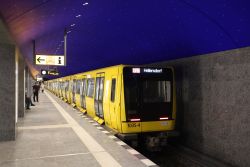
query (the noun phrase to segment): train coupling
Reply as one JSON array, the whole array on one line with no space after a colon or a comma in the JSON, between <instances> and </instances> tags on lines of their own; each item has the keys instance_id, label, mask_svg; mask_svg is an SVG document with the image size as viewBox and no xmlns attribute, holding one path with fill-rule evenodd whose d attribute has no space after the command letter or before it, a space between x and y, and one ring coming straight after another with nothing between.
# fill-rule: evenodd
<instances>
[{"instance_id":1,"label":"train coupling","mask_svg":"<svg viewBox=\"0 0 250 167\"><path fill-rule=\"evenodd\" d=\"M175 137L179 136L179 132L177 131L171 131L167 132L163 132L153 135L147 135L146 140L146 145L148 150L155 151L160 151L162 147L166 146L168 142L167 141L169 137Z\"/></svg>"}]
</instances>

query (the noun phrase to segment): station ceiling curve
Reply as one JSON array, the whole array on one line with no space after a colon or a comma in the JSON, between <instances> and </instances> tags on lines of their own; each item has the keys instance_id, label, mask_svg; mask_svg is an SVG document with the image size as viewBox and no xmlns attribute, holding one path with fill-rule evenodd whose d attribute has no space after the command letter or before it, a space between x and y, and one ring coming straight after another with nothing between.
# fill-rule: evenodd
<instances>
[{"instance_id":1,"label":"station ceiling curve","mask_svg":"<svg viewBox=\"0 0 250 167\"><path fill-rule=\"evenodd\" d=\"M1 0L0 12L10 31L21 50L27 61L33 64L32 40L36 40L36 54L63 54L63 42L64 30L66 27L68 34L67 63L67 67L57 67L62 76L103 67L120 64L144 64L175 59L203 54L250 46L250 0L207 0L203 1L197 0L94 0L7 0ZM38 70L45 67L32 65Z\"/></svg>"}]
</instances>

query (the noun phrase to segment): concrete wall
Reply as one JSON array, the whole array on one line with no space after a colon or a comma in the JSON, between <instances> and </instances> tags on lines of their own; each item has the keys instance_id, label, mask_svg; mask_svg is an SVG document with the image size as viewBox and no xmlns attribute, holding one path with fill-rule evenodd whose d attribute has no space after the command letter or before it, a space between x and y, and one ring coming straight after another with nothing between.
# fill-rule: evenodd
<instances>
[{"instance_id":1,"label":"concrete wall","mask_svg":"<svg viewBox=\"0 0 250 167\"><path fill-rule=\"evenodd\" d=\"M178 126L182 134L180 139L183 144L199 152L203 153L233 166L248 167L250 166L250 161L249 157L250 153L250 47L234 50L193 57L165 62L155 63L160 66L164 66L169 65L174 67L176 71L177 91Z\"/></svg>"}]
</instances>

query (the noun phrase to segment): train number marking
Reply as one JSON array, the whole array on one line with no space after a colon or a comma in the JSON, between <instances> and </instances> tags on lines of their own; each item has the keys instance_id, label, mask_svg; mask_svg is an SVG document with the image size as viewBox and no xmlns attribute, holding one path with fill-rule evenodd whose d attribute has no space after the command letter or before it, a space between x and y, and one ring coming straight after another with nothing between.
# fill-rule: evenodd
<instances>
[{"instance_id":1,"label":"train number marking","mask_svg":"<svg viewBox=\"0 0 250 167\"><path fill-rule=\"evenodd\" d=\"M128 126L129 128L140 127L140 123L128 123Z\"/></svg>"}]
</instances>

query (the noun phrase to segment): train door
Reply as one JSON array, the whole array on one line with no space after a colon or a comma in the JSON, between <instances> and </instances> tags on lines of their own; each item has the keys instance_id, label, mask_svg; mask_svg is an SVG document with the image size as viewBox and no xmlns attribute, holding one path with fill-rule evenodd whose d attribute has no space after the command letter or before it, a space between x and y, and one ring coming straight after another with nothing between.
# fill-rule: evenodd
<instances>
[{"instance_id":1,"label":"train door","mask_svg":"<svg viewBox=\"0 0 250 167\"><path fill-rule=\"evenodd\" d=\"M60 96L59 94L60 97L64 97L63 94L64 82L62 80L60 83L60 94L59 92Z\"/></svg>"},{"instance_id":2,"label":"train door","mask_svg":"<svg viewBox=\"0 0 250 167\"><path fill-rule=\"evenodd\" d=\"M61 82L58 82L57 90L56 94L57 92L57 96L61 97Z\"/></svg>"},{"instance_id":3,"label":"train door","mask_svg":"<svg viewBox=\"0 0 250 167\"><path fill-rule=\"evenodd\" d=\"M83 109L86 109L86 101L85 97L87 85L87 80L85 75L84 77L81 81L80 94L80 104Z\"/></svg>"},{"instance_id":4,"label":"train door","mask_svg":"<svg viewBox=\"0 0 250 167\"><path fill-rule=\"evenodd\" d=\"M69 81L66 81L65 84L65 97L68 101L68 95L69 85Z\"/></svg>"},{"instance_id":5,"label":"train door","mask_svg":"<svg viewBox=\"0 0 250 167\"><path fill-rule=\"evenodd\" d=\"M116 99L116 94L117 77L115 76L113 76L111 82L111 93L109 106L110 114L111 126L115 129L117 129L117 116L116 103L118 103L118 99Z\"/></svg>"},{"instance_id":6,"label":"train door","mask_svg":"<svg viewBox=\"0 0 250 167\"><path fill-rule=\"evenodd\" d=\"M69 82L69 99L68 100L70 104L72 101L72 97L73 85L73 81L71 79Z\"/></svg>"},{"instance_id":7,"label":"train door","mask_svg":"<svg viewBox=\"0 0 250 167\"><path fill-rule=\"evenodd\" d=\"M99 73L101 74L97 74L96 77L95 94L94 105L95 109L95 113L98 117L103 118L103 102L104 86L104 73Z\"/></svg>"},{"instance_id":8,"label":"train door","mask_svg":"<svg viewBox=\"0 0 250 167\"><path fill-rule=\"evenodd\" d=\"M60 93L63 98L65 98L64 90L65 88L65 82L63 81L61 82Z\"/></svg>"},{"instance_id":9,"label":"train door","mask_svg":"<svg viewBox=\"0 0 250 167\"><path fill-rule=\"evenodd\" d=\"M73 81L72 97L72 103L76 104L76 96L75 98L76 90L76 82L77 82L75 78Z\"/></svg>"}]
</instances>

